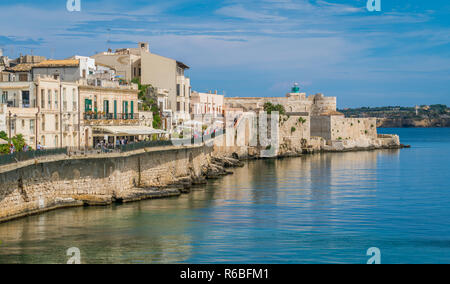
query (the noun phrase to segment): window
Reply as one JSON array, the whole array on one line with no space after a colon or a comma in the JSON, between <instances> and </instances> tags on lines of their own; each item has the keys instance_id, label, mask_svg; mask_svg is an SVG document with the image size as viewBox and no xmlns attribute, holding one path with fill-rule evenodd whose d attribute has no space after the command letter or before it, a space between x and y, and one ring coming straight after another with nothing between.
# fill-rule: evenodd
<instances>
[{"instance_id":1,"label":"window","mask_svg":"<svg viewBox=\"0 0 450 284\"><path fill-rule=\"evenodd\" d=\"M88 99L85 99L85 112L93 111L92 110L92 100Z\"/></svg>"},{"instance_id":2,"label":"window","mask_svg":"<svg viewBox=\"0 0 450 284\"><path fill-rule=\"evenodd\" d=\"M63 88L63 93L62 97L64 98L62 98L63 102L63 110L66 111L67 111L67 92L66 88Z\"/></svg>"},{"instance_id":3,"label":"window","mask_svg":"<svg viewBox=\"0 0 450 284\"><path fill-rule=\"evenodd\" d=\"M40 144L42 145L46 145L45 136L43 135L42 134Z\"/></svg>"},{"instance_id":4,"label":"window","mask_svg":"<svg viewBox=\"0 0 450 284\"><path fill-rule=\"evenodd\" d=\"M59 129L59 116L57 115L55 115L55 130L58 131Z\"/></svg>"},{"instance_id":5,"label":"window","mask_svg":"<svg viewBox=\"0 0 450 284\"><path fill-rule=\"evenodd\" d=\"M177 111L180 111L181 107L180 102L177 102Z\"/></svg>"},{"instance_id":6,"label":"window","mask_svg":"<svg viewBox=\"0 0 450 284\"><path fill-rule=\"evenodd\" d=\"M59 106L58 108L59 105L58 104L59 99L58 92L57 90L54 91L55 101L55 110L58 110Z\"/></svg>"},{"instance_id":7,"label":"window","mask_svg":"<svg viewBox=\"0 0 450 284\"><path fill-rule=\"evenodd\" d=\"M41 122L42 124L41 129L42 127L41 131L45 131L45 115L42 115Z\"/></svg>"},{"instance_id":8,"label":"window","mask_svg":"<svg viewBox=\"0 0 450 284\"><path fill-rule=\"evenodd\" d=\"M123 103L123 109L124 119L128 119L128 103L129 102L125 101Z\"/></svg>"},{"instance_id":9,"label":"window","mask_svg":"<svg viewBox=\"0 0 450 284\"><path fill-rule=\"evenodd\" d=\"M108 100L104 100L103 111L106 113L104 114L109 114L109 102Z\"/></svg>"},{"instance_id":10,"label":"window","mask_svg":"<svg viewBox=\"0 0 450 284\"><path fill-rule=\"evenodd\" d=\"M117 102L115 99L114 104L114 119L117 119Z\"/></svg>"},{"instance_id":11,"label":"window","mask_svg":"<svg viewBox=\"0 0 450 284\"><path fill-rule=\"evenodd\" d=\"M25 120L24 119L20 122L22 122L22 129L26 128L25 127Z\"/></svg>"},{"instance_id":12,"label":"window","mask_svg":"<svg viewBox=\"0 0 450 284\"><path fill-rule=\"evenodd\" d=\"M8 93L7 91L3 91L1 99L1 103L3 104L7 104L8 98Z\"/></svg>"},{"instance_id":13,"label":"window","mask_svg":"<svg viewBox=\"0 0 450 284\"><path fill-rule=\"evenodd\" d=\"M24 82L28 81L28 74L19 74L19 80L20 82Z\"/></svg>"},{"instance_id":14,"label":"window","mask_svg":"<svg viewBox=\"0 0 450 284\"><path fill-rule=\"evenodd\" d=\"M76 89L72 89L73 106L73 111L77 111L78 107L77 100L78 102L76 91Z\"/></svg>"},{"instance_id":15,"label":"window","mask_svg":"<svg viewBox=\"0 0 450 284\"><path fill-rule=\"evenodd\" d=\"M180 84L177 84L177 91L176 89L177 93L177 96L180 96L180 90L181 92L180 88Z\"/></svg>"},{"instance_id":16,"label":"window","mask_svg":"<svg viewBox=\"0 0 450 284\"><path fill-rule=\"evenodd\" d=\"M45 90L43 89L41 89L41 108L44 109L45 109Z\"/></svg>"},{"instance_id":17,"label":"window","mask_svg":"<svg viewBox=\"0 0 450 284\"><path fill-rule=\"evenodd\" d=\"M55 144L54 142L55 147L58 147L58 143L59 145L58 140L58 135L55 135Z\"/></svg>"},{"instance_id":18,"label":"window","mask_svg":"<svg viewBox=\"0 0 450 284\"><path fill-rule=\"evenodd\" d=\"M30 132L33 133L35 132L35 120L31 119L33 120L30 120Z\"/></svg>"},{"instance_id":19,"label":"window","mask_svg":"<svg viewBox=\"0 0 450 284\"><path fill-rule=\"evenodd\" d=\"M48 90L48 109L52 109L52 99L51 90Z\"/></svg>"},{"instance_id":20,"label":"window","mask_svg":"<svg viewBox=\"0 0 450 284\"><path fill-rule=\"evenodd\" d=\"M130 111L131 115L131 119L134 119L134 101L131 101Z\"/></svg>"},{"instance_id":21,"label":"window","mask_svg":"<svg viewBox=\"0 0 450 284\"><path fill-rule=\"evenodd\" d=\"M28 91L22 91L22 104L24 108L29 108L30 106L30 92Z\"/></svg>"}]
</instances>

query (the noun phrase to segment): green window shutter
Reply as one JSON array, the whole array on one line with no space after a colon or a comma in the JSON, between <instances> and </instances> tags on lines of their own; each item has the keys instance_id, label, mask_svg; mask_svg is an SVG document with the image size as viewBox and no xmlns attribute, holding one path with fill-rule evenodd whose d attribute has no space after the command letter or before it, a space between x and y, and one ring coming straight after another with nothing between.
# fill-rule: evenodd
<instances>
[{"instance_id":1,"label":"green window shutter","mask_svg":"<svg viewBox=\"0 0 450 284\"><path fill-rule=\"evenodd\" d=\"M115 99L114 104L114 119L117 119L117 102Z\"/></svg>"},{"instance_id":2,"label":"green window shutter","mask_svg":"<svg viewBox=\"0 0 450 284\"><path fill-rule=\"evenodd\" d=\"M134 119L134 101L131 101L131 105L130 109L131 107L130 111L131 115L131 119Z\"/></svg>"}]
</instances>

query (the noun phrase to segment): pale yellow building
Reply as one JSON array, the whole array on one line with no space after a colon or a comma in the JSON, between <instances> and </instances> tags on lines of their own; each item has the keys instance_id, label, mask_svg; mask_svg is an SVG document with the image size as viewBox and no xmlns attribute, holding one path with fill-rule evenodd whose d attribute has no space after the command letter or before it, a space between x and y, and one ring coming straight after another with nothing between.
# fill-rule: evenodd
<instances>
[{"instance_id":1,"label":"pale yellow building","mask_svg":"<svg viewBox=\"0 0 450 284\"><path fill-rule=\"evenodd\" d=\"M38 110L36 99L36 84L33 82L0 82L0 131L4 131L9 135L14 136L18 134L22 134L27 144L33 147L36 147L36 122Z\"/></svg>"},{"instance_id":2,"label":"pale yellow building","mask_svg":"<svg viewBox=\"0 0 450 284\"><path fill-rule=\"evenodd\" d=\"M76 82L61 82L59 78L47 77L42 77L38 76L36 79L39 107L38 123L37 127L38 131L38 143L48 148L69 147L77 147L79 144L79 108L78 87Z\"/></svg>"},{"instance_id":3,"label":"pale yellow building","mask_svg":"<svg viewBox=\"0 0 450 284\"><path fill-rule=\"evenodd\" d=\"M111 130L107 127L127 126L139 126L138 95L137 85L120 85L116 82L108 82L109 84L104 83L102 87L88 85L86 81L79 81L79 88L81 124L81 147L94 147L96 138L104 140L107 131Z\"/></svg>"}]
</instances>

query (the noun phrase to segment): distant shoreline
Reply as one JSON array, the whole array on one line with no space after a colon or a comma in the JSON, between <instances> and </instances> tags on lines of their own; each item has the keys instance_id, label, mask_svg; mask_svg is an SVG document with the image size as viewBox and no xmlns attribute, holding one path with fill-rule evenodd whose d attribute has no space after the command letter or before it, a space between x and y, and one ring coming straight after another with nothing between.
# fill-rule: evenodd
<instances>
[{"instance_id":1,"label":"distant shoreline","mask_svg":"<svg viewBox=\"0 0 450 284\"><path fill-rule=\"evenodd\" d=\"M450 108L445 105L440 104L438 105L410 107L398 107L394 106L382 107L364 107L351 109L351 108L340 110L339 111L345 114L346 117L373 117L378 119L377 127L380 128L446 128L450 127Z\"/></svg>"}]
</instances>

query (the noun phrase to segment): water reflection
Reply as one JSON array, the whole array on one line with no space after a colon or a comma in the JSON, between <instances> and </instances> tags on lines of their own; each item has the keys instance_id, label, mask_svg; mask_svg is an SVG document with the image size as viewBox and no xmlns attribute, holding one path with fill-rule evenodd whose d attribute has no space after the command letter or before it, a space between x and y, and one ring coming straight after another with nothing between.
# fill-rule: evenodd
<instances>
[{"instance_id":1,"label":"water reflection","mask_svg":"<svg viewBox=\"0 0 450 284\"><path fill-rule=\"evenodd\" d=\"M81 248L83 263L170 263L191 262L200 263L221 262L268 263L307 262L364 262L365 255L360 252L374 240L374 228L380 228L380 219L377 208L385 178L390 176L382 168L389 164L390 170L400 167L400 151L355 152L313 155L300 158L277 160L251 161L244 168L236 169L235 174L213 182L189 195L168 199L147 201L110 207L64 209L0 225L0 239L4 242L0 247L0 263L64 263L68 260L64 252L71 247Z\"/></svg>"}]
</instances>

